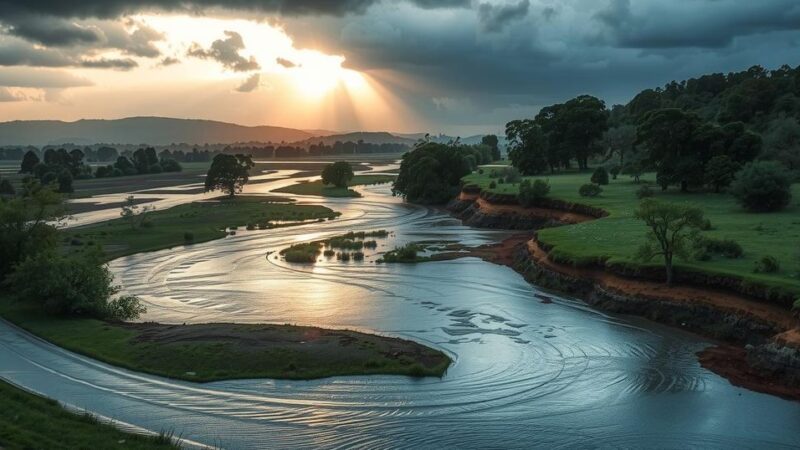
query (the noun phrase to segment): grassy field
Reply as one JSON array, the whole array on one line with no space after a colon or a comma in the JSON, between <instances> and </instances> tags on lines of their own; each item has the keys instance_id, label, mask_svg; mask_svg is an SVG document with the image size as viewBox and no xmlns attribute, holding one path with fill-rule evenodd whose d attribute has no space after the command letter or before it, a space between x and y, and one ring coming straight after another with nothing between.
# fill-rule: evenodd
<instances>
[{"instance_id":1,"label":"grassy field","mask_svg":"<svg viewBox=\"0 0 800 450\"><path fill-rule=\"evenodd\" d=\"M724 194L704 193L681 193L676 187L664 192L654 185L654 175L650 174L642 178L642 183L649 182L656 193L655 198L671 202L691 204L702 209L712 225L712 229L703 232L707 237L733 239L744 248L743 258L731 259L715 255L708 261L681 261L676 267L685 267L714 273L739 276L747 280L783 288L800 293L800 184L793 185L793 199L789 207L781 212L761 214L749 213L742 209L731 196ZM601 195L593 198L581 197L577 189L589 180L591 173L571 173L530 178L548 178L551 188L549 197L601 208L609 212L608 217L579 224L541 230L538 236L543 243L554 246L554 257L578 264L594 261L599 259L635 263L633 257L638 247L645 239L646 229L643 223L633 218L632 213L639 203L635 193L641 184L635 184L628 176L621 176L603 188ZM500 184L493 188L488 187L492 181L488 167L483 174L474 173L465 177L465 183L478 185L484 190L499 193L518 193L519 184ZM782 266L780 272L769 274L752 272L756 260L767 255L775 256Z\"/></svg>"},{"instance_id":2,"label":"grassy field","mask_svg":"<svg viewBox=\"0 0 800 450\"><path fill-rule=\"evenodd\" d=\"M443 353L410 341L348 331L286 325L207 324L181 325L111 323L92 319L67 319L42 315L37 309L23 307L5 298L0 300L0 314L21 327L59 346L117 366L167 377L201 382L229 379L260 378L308 379L340 375L387 374L418 376L442 376L451 360Z\"/></svg>"},{"instance_id":3,"label":"grassy field","mask_svg":"<svg viewBox=\"0 0 800 450\"><path fill-rule=\"evenodd\" d=\"M108 449L113 448L136 449L175 449L179 447L170 443L166 435L155 437L138 435L124 432L110 425L99 423L96 418L88 414L75 414L61 407L57 402L28 393L4 382L0 383L0 448L13 449Z\"/></svg>"},{"instance_id":4,"label":"grassy field","mask_svg":"<svg viewBox=\"0 0 800 450\"><path fill-rule=\"evenodd\" d=\"M238 196L232 199L223 197L217 200L195 202L149 213L147 221L152 225L134 229L123 218L72 229L65 231L66 243L79 248L83 245L99 244L110 259L135 253L168 248L189 243L198 243L224 237L229 232L225 229L242 227L263 228L288 225L271 223L275 221L284 221L323 220L335 217L339 214L326 207L317 205L297 205L284 198L256 196ZM191 239L186 239L187 232L191 235Z\"/></svg>"},{"instance_id":5,"label":"grassy field","mask_svg":"<svg viewBox=\"0 0 800 450\"><path fill-rule=\"evenodd\" d=\"M330 185L323 184L321 180L309 182L302 182L275 190L275 192L288 193L300 195L310 195L328 197L359 197L360 193L348 188L341 188ZM390 175L377 174L375 175L356 175L349 184L351 186L387 183L394 181L395 175Z\"/></svg>"}]
</instances>

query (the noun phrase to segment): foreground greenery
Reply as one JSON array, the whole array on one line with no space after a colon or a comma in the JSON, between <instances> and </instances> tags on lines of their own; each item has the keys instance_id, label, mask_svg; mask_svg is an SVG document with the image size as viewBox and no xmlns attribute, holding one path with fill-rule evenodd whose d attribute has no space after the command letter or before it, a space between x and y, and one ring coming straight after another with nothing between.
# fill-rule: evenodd
<instances>
[{"instance_id":1,"label":"foreground greenery","mask_svg":"<svg viewBox=\"0 0 800 450\"><path fill-rule=\"evenodd\" d=\"M151 212L141 226L132 226L131 221L122 218L110 221L72 229L65 232L67 243L76 248L95 244L100 245L109 259L141 252L157 250L187 244L203 242L224 237L233 229L240 227L265 229L286 224L275 224L274 221L290 221L321 220L334 218L339 214L328 208L317 205L297 205L284 198L256 196L238 196L233 198L196 202L177 206L169 209Z\"/></svg>"},{"instance_id":2,"label":"foreground greenery","mask_svg":"<svg viewBox=\"0 0 800 450\"><path fill-rule=\"evenodd\" d=\"M359 193L345 186L337 186L330 184L326 184L321 180L304 182L277 189L273 192L297 194L298 195L309 195L327 197L360 197ZM377 174L375 175L355 175L347 182L347 186L370 185L388 183L396 180L394 175Z\"/></svg>"},{"instance_id":3,"label":"foreground greenery","mask_svg":"<svg viewBox=\"0 0 800 450\"><path fill-rule=\"evenodd\" d=\"M410 341L352 332L286 325L207 324L176 326L149 323L141 324L114 323L88 318L68 318L43 315L39 309L0 298L0 314L17 325L59 346L120 367L167 377L202 382L227 379L260 378L307 379L341 375L388 374L419 376L442 376L451 360L443 353Z\"/></svg>"},{"instance_id":4,"label":"foreground greenery","mask_svg":"<svg viewBox=\"0 0 800 450\"><path fill-rule=\"evenodd\" d=\"M137 449L173 449L178 448L171 440L167 434L156 436L144 436L124 432L111 425L99 423L97 419L89 414L75 414L61 407L56 401L40 397L16 388L4 382L0 382L0 447L11 449L97 449L114 448Z\"/></svg>"},{"instance_id":5,"label":"foreground greenery","mask_svg":"<svg viewBox=\"0 0 800 450\"><path fill-rule=\"evenodd\" d=\"M676 268L694 269L717 274L738 276L745 280L786 289L800 293L800 245L800 184L794 184L792 201L787 208L779 212L757 214L748 212L739 205L732 196L707 192L683 193L678 190L661 191L657 188L648 191L657 199L700 208L710 223L710 229L702 231L702 235L710 238L733 240L742 246L743 254L738 258L729 258L715 254L707 261L692 260L676 262ZM578 190L592 175L587 172L535 177L524 177L523 180L547 179L550 186L549 198L601 208L609 213L608 217L572 225L541 230L538 235L541 242L553 248L551 255L559 261L577 265L583 265L601 261L613 263L642 264L635 259L638 247L646 240L647 228L633 216L639 201L636 194L643 187L627 177L621 177L604 186L601 194L594 197L582 197ZM463 178L466 184L480 186L483 191L504 194L518 194L520 183L498 183L498 178L490 178L491 170L485 167L482 174L477 172ZM780 268L777 272L753 271L764 256L772 256L779 262ZM642 183L654 183L654 174L642 175Z\"/></svg>"}]
</instances>

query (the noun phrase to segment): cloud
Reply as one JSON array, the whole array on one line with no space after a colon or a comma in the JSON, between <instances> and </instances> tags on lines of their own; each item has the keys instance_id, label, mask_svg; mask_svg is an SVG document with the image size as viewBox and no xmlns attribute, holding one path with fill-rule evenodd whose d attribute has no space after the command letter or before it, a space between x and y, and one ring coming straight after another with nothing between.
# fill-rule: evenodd
<instances>
[{"instance_id":1,"label":"cloud","mask_svg":"<svg viewBox=\"0 0 800 450\"><path fill-rule=\"evenodd\" d=\"M480 25L484 31L493 32L500 32L509 22L524 18L528 13L530 8L530 4L529 0L521 0L516 4L495 5L488 3L481 3L478 7L478 14Z\"/></svg>"},{"instance_id":2,"label":"cloud","mask_svg":"<svg viewBox=\"0 0 800 450\"><path fill-rule=\"evenodd\" d=\"M286 68L293 68L297 66L295 63L287 59L281 57L277 57L276 59L276 63Z\"/></svg>"},{"instance_id":3,"label":"cloud","mask_svg":"<svg viewBox=\"0 0 800 450\"><path fill-rule=\"evenodd\" d=\"M169 57L164 57L159 63L160 66L168 66L180 63L180 60L177 58L167 56Z\"/></svg>"},{"instance_id":4,"label":"cloud","mask_svg":"<svg viewBox=\"0 0 800 450\"><path fill-rule=\"evenodd\" d=\"M3 17L0 21L7 24L9 34L49 46L66 46L95 43L101 39L97 30L64 19L51 17L25 14L12 16ZM2 9L2 3L0 3L0 9Z\"/></svg>"},{"instance_id":5,"label":"cloud","mask_svg":"<svg viewBox=\"0 0 800 450\"><path fill-rule=\"evenodd\" d=\"M0 39L0 66L13 66L24 65L29 66L60 67L69 66L74 64L74 59L66 55L60 51L35 46L23 40L19 39L8 38L6 39Z\"/></svg>"},{"instance_id":6,"label":"cloud","mask_svg":"<svg viewBox=\"0 0 800 450\"><path fill-rule=\"evenodd\" d=\"M255 73L248 77L242 84L238 86L235 90L239 92L246 93L251 92L257 89L260 85L260 73Z\"/></svg>"},{"instance_id":7,"label":"cloud","mask_svg":"<svg viewBox=\"0 0 800 450\"><path fill-rule=\"evenodd\" d=\"M23 101L27 99L25 97L14 92L5 87L0 87L0 102L10 102Z\"/></svg>"},{"instance_id":8,"label":"cloud","mask_svg":"<svg viewBox=\"0 0 800 450\"><path fill-rule=\"evenodd\" d=\"M66 71L55 69L38 69L15 67L8 67L4 68L0 68L0 86L10 87L33 88L68 88L93 86L92 82L84 78L72 74Z\"/></svg>"},{"instance_id":9,"label":"cloud","mask_svg":"<svg viewBox=\"0 0 800 450\"><path fill-rule=\"evenodd\" d=\"M615 45L626 48L649 49L691 48L722 48L730 46L736 38L758 34L788 30L800 30L800 5L794 0L763 0L755 2L744 2L736 0L654 2L633 3L629 0L610 0L605 7L596 13L594 18L607 27L607 39Z\"/></svg>"},{"instance_id":10,"label":"cloud","mask_svg":"<svg viewBox=\"0 0 800 450\"><path fill-rule=\"evenodd\" d=\"M101 31L101 41L94 47L110 48L122 50L125 54L142 57L153 58L161 56L161 52L154 43L162 41L166 38L165 34L158 31L143 23L128 19L120 22L104 21L93 22L96 27Z\"/></svg>"},{"instance_id":11,"label":"cloud","mask_svg":"<svg viewBox=\"0 0 800 450\"><path fill-rule=\"evenodd\" d=\"M99 58L97 59L87 59L80 62L80 66L87 68L104 68L121 70L125 71L130 70L138 66L138 63L132 59L128 58Z\"/></svg>"},{"instance_id":12,"label":"cloud","mask_svg":"<svg viewBox=\"0 0 800 450\"><path fill-rule=\"evenodd\" d=\"M241 35L233 31L225 31L226 39L221 39L214 41L209 49L204 49L194 42L187 53L190 56L205 59L212 59L217 61L227 68L231 70L239 72L250 71L260 69L260 65L257 62L254 57L246 58L240 55L239 51L245 48Z\"/></svg>"},{"instance_id":13,"label":"cloud","mask_svg":"<svg viewBox=\"0 0 800 450\"><path fill-rule=\"evenodd\" d=\"M115 18L144 11L158 11L192 13L211 8L224 9L245 12L276 14L291 16L310 15L323 15L340 16L365 13L370 6L380 4L382 0L208 0L88 0L74 1L52 0L30 0L26 1L8 0L0 0L0 9L6 17L27 15L32 16L46 16L68 18ZM457 8L467 8L470 4L470 0L406 0L407 2L426 9Z\"/></svg>"}]
</instances>

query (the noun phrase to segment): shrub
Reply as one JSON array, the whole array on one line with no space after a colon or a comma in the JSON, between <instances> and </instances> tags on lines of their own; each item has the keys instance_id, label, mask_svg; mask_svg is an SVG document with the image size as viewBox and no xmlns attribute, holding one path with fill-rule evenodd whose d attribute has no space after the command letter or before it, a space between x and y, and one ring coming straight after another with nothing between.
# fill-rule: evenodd
<instances>
[{"instance_id":1,"label":"shrub","mask_svg":"<svg viewBox=\"0 0 800 450\"><path fill-rule=\"evenodd\" d=\"M163 171L162 167L160 164L156 163L157 164L153 164L148 167L148 173L157 174L162 173Z\"/></svg>"},{"instance_id":2,"label":"shrub","mask_svg":"<svg viewBox=\"0 0 800 450\"><path fill-rule=\"evenodd\" d=\"M247 230L251 231L256 229L256 225L252 223L248 223L246 226L246 230Z\"/></svg>"},{"instance_id":3,"label":"shrub","mask_svg":"<svg viewBox=\"0 0 800 450\"><path fill-rule=\"evenodd\" d=\"M497 187L497 184L494 180L490 182L489 187L491 189L493 189Z\"/></svg>"},{"instance_id":4,"label":"shrub","mask_svg":"<svg viewBox=\"0 0 800 450\"><path fill-rule=\"evenodd\" d=\"M764 256L755 262L755 266L753 271L756 273L775 273L780 271L780 264L778 260L772 256Z\"/></svg>"},{"instance_id":5,"label":"shrub","mask_svg":"<svg viewBox=\"0 0 800 450\"><path fill-rule=\"evenodd\" d=\"M595 184L600 185L607 185L609 182L609 175L607 170L603 167L598 167L594 172L591 177L590 181Z\"/></svg>"},{"instance_id":6,"label":"shrub","mask_svg":"<svg viewBox=\"0 0 800 450\"><path fill-rule=\"evenodd\" d=\"M483 169L479 169L478 172L478 173L482 175L484 174L484 170Z\"/></svg>"},{"instance_id":7,"label":"shrub","mask_svg":"<svg viewBox=\"0 0 800 450\"><path fill-rule=\"evenodd\" d=\"M642 185L636 192L636 197L639 199L649 198L654 196L655 192L648 186L650 185Z\"/></svg>"},{"instance_id":8,"label":"shrub","mask_svg":"<svg viewBox=\"0 0 800 450\"><path fill-rule=\"evenodd\" d=\"M520 185L518 197L519 202L522 206L527 207L534 205L549 194L550 188L549 182L546 180L537 179L532 182L529 180L524 180Z\"/></svg>"},{"instance_id":9,"label":"shrub","mask_svg":"<svg viewBox=\"0 0 800 450\"><path fill-rule=\"evenodd\" d=\"M194 234L191 232L184 232L183 238L185 243L193 243L194 241Z\"/></svg>"},{"instance_id":10,"label":"shrub","mask_svg":"<svg viewBox=\"0 0 800 450\"><path fill-rule=\"evenodd\" d=\"M754 212L764 212L777 211L786 207L791 202L791 177L789 173L778 161L757 161L746 165L743 169L738 171L729 191L745 209Z\"/></svg>"},{"instance_id":11,"label":"shrub","mask_svg":"<svg viewBox=\"0 0 800 450\"><path fill-rule=\"evenodd\" d=\"M357 251L352 254L353 261L363 261L364 259L364 253L359 251Z\"/></svg>"},{"instance_id":12,"label":"shrub","mask_svg":"<svg viewBox=\"0 0 800 450\"><path fill-rule=\"evenodd\" d=\"M368 240L370 241L365 241L363 242L363 246L364 248L373 249L377 248L377 242L374 240Z\"/></svg>"},{"instance_id":13,"label":"shrub","mask_svg":"<svg viewBox=\"0 0 800 450\"><path fill-rule=\"evenodd\" d=\"M393 250L385 254L383 260L387 262L413 262L417 260L417 254L421 249L417 244L407 244L401 247L397 247Z\"/></svg>"},{"instance_id":14,"label":"shrub","mask_svg":"<svg viewBox=\"0 0 800 450\"><path fill-rule=\"evenodd\" d=\"M587 183L582 185L579 189L580 196L585 197L595 197L599 195L602 191L602 189L599 185L591 183Z\"/></svg>"},{"instance_id":15,"label":"shrub","mask_svg":"<svg viewBox=\"0 0 800 450\"><path fill-rule=\"evenodd\" d=\"M323 255L328 258L334 257L336 254L336 252L335 251L331 249L326 249L328 250L324 250Z\"/></svg>"},{"instance_id":16,"label":"shrub","mask_svg":"<svg viewBox=\"0 0 800 450\"><path fill-rule=\"evenodd\" d=\"M505 182L513 184L518 183L521 179L521 175L519 171L514 167L509 166L502 169L501 174L501 178L504 178Z\"/></svg>"},{"instance_id":17,"label":"shrub","mask_svg":"<svg viewBox=\"0 0 800 450\"><path fill-rule=\"evenodd\" d=\"M163 158L159 163L161 167L164 172L178 172L182 171L182 167L179 162L174 159L170 158Z\"/></svg>"},{"instance_id":18,"label":"shrub","mask_svg":"<svg viewBox=\"0 0 800 450\"><path fill-rule=\"evenodd\" d=\"M120 287L112 284L113 278L106 265L102 263L100 253L96 251L69 254L53 251L40 253L23 261L7 279L20 301L40 306L45 312L57 315L93 317L103 319L123 320L136 318L146 310L136 297L111 298L120 292Z\"/></svg>"},{"instance_id":19,"label":"shrub","mask_svg":"<svg viewBox=\"0 0 800 450\"><path fill-rule=\"evenodd\" d=\"M284 255L285 261L293 263L314 263L321 250L321 244L317 242L296 244L286 249L280 251L280 254Z\"/></svg>"},{"instance_id":20,"label":"shrub","mask_svg":"<svg viewBox=\"0 0 800 450\"><path fill-rule=\"evenodd\" d=\"M695 259L704 260L709 260L712 254L717 254L732 259L740 258L743 254L743 249L737 242L731 239L715 239L702 236L696 239L694 244L695 250Z\"/></svg>"},{"instance_id":21,"label":"shrub","mask_svg":"<svg viewBox=\"0 0 800 450\"><path fill-rule=\"evenodd\" d=\"M621 167L618 165L613 165L609 171L609 172L614 180L616 180L618 176L621 172Z\"/></svg>"}]
</instances>

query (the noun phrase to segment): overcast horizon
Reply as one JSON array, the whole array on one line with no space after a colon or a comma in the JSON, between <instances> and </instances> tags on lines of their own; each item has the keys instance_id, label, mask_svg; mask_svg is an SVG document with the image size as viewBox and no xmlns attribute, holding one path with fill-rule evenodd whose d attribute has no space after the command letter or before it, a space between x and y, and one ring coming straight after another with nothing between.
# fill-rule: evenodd
<instances>
[{"instance_id":1,"label":"overcast horizon","mask_svg":"<svg viewBox=\"0 0 800 450\"><path fill-rule=\"evenodd\" d=\"M739 71L757 64L772 70L784 64L796 66L800 19L800 5L788 0L772 0L755 3L726 0L589 1L511 0L506 1L430 0L267 1L173 0L55 2L0 1L0 121L35 119L73 120L151 116L204 119L248 125L269 125L307 130L427 132L466 136L500 131L507 120L532 116L541 107L582 94L596 95L610 105L626 102L641 90L708 73Z\"/></svg>"}]
</instances>

